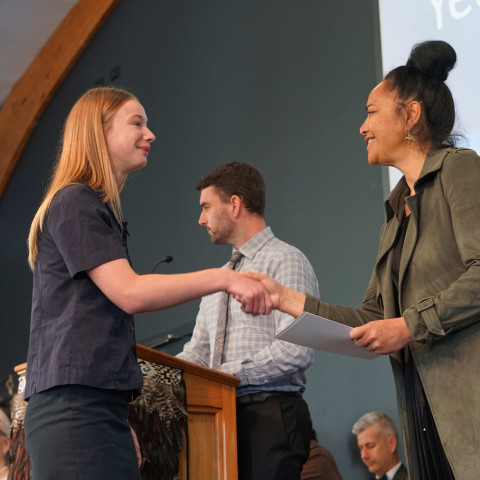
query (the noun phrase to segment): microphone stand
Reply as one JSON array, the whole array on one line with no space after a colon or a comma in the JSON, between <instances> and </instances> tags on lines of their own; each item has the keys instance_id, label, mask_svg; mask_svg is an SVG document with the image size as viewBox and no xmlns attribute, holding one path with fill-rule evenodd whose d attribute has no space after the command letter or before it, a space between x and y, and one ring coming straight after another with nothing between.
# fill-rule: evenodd
<instances>
[{"instance_id":1,"label":"microphone stand","mask_svg":"<svg viewBox=\"0 0 480 480\"><path fill-rule=\"evenodd\" d=\"M169 255L167 255L158 261L153 267L150 273L153 274L158 266L162 263L169 263L173 261L173 257Z\"/></svg>"}]
</instances>

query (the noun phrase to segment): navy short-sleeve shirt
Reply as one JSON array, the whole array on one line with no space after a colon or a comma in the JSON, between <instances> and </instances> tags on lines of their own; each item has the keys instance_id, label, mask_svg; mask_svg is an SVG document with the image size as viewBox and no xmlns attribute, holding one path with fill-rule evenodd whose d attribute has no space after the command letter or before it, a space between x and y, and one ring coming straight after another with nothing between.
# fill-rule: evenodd
<instances>
[{"instance_id":1,"label":"navy short-sleeve shirt","mask_svg":"<svg viewBox=\"0 0 480 480\"><path fill-rule=\"evenodd\" d=\"M86 185L71 185L64 188L54 197L38 237L38 254L33 273L32 309L26 380L25 398L54 386L69 384L78 384L100 388L131 391L136 396L142 388L142 375L136 358L136 345L133 316L126 313L110 301L86 274L87 270L116 259L125 258L129 260L126 238L126 229L121 228L110 209L93 189Z\"/></svg>"}]
</instances>

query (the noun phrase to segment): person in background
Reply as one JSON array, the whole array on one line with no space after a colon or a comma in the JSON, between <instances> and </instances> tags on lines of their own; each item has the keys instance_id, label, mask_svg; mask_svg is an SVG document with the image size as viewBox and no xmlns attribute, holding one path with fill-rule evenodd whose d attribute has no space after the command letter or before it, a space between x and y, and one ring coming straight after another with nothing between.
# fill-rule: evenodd
<instances>
[{"instance_id":1,"label":"person in background","mask_svg":"<svg viewBox=\"0 0 480 480\"><path fill-rule=\"evenodd\" d=\"M242 311L260 314L270 313L271 303L262 285L229 270L213 269L178 275L137 275L131 267L127 244L127 226L123 219L119 195L129 174L144 167L155 136L148 127L145 109L131 93L118 88L98 87L86 92L74 105L66 121L61 148L46 195L32 222L29 238L29 262L33 272L32 312L27 365L25 398L28 402L24 423L27 449L31 460L33 479L40 480L81 478L91 480L132 480L141 478L133 437L127 419L128 402L140 394L143 381L137 357L133 314L165 308L218 291L227 291L240 300Z\"/></svg>"},{"instance_id":2,"label":"person in background","mask_svg":"<svg viewBox=\"0 0 480 480\"><path fill-rule=\"evenodd\" d=\"M454 147L455 110L452 95L445 81L456 62L456 54L451 45L442 41L427 41L414 46L405 66L396 67L370 93L366 106L367 118L359 129L366 143L369 164L397 167L404 175L385 201L386 221L382 227L377 259L361 308L334 306L284 287L268 278L262 277L278 309L297 316L304 310L353 327L350 336L357 346L379 354L389 354L394 374L408 472L412 480L477 480L480 467L480 320L480 158L473 150Z\"/></svg>"},{"instance_id":3,"label":"person in background","mask_svg":"<svg viewBox=\"0 0 480 480\"><path fill-rule=\"evenodd\" d=\"M306 380L305 371L313 362L313 353L311 349L274 339L275 335L292 323L294 317L278 312L258 318L241 311L237 302L220 293L203 297L192 337L178 356L192 362L238 376L241 380L237 390L237 433L239 480L299 480L302 467L308 456L311 434L311 420L307 404L302 398ZM213 244L232 244L235 263L230 266L238 271L251 270L264 272L298 290L318 295L318 284L312 267L306 257L296 248L276 238L265 222L265 182L259 170L249 163L231 162L217 168L203 176L195 186L200 192L200 225L205 227Z\"/></svg>"},{"instance_id":4,"label":"person in background","mask_svg":"<svg viewBox=\"0 0 480 480\"><path fill-rule=\"evenodd\" d=\"M371 473L375 475L374 479L385 480L407 480L408 476L406 468L400 461L397 452L397 431L393 421L387 414L376 411L364 414L353 426L352 431L357 437L357 442L360 452L362 460Z\"/></svg>"},{"instance_id":5,"label":"person in background","mask_svg":"<svg viewBox=\"0 0 480 480\"><path fill-rule=\"evenodd\" d=\"M331 453L323 446L318 443L316 433L314 429L312 429L312 437L310 443L310 451L309 456L303 467L301 474L301 480L342 480L341 476L336 463Z\"/></svg>"},{"instance_id":6,"label":"person in background","mask_svg":"<svg viewBox=\"0 0 480 480\"><path fill-rule=\"evenodd\" d=\"M10 427L11 423L8 417L4 411L0 409L0 480L7 480L9 472L9 468L7 462L7 455L9 450L10 442Z\"/></svg>"}]
</instances>

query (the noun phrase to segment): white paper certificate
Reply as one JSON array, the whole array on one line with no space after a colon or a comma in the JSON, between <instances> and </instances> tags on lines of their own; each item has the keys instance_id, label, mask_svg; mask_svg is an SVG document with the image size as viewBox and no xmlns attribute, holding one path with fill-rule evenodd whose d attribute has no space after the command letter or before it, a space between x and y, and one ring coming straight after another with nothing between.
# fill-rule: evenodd
<instances>
[{"instance_id":1,"label":"white paper certificate","mask_svg":"<svg viewBox=\"0 0 480 480\"><path fill-rule=\"evenodd\" d=\"M307 312L303 312L293 323L275 336L276 339L282 340L301 345L334 353L368 359L376 359L381 355L368 351L362 347L357 347L354 342L350 339L349 334L353 328Z\"/></svg>"}]
</instances>

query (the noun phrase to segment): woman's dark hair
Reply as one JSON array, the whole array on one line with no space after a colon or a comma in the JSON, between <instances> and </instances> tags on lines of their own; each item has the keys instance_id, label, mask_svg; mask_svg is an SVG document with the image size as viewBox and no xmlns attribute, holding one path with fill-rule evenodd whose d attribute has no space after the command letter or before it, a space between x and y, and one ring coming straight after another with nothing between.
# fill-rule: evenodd
<instances>
[{"instance_id":1,"label":"woman's dark hair","mask_svg":"<svg viewBox=\"0 0 480 480\"><path fill-rule=\"evenodd\" d=\"M263 217L265 210L265 183L262 175L259 170L250 163L246 162L230 162L211 171L198 180L195 188L200 191L210 186L214 187L218 190L219 196L227 203L232 195L237 195L243 199L245 206L250 213L255 213Z\"/></svg>"},{"instance_id":2,"label":"woman's dark hair","mask_svg":"<svg viewBox=\"0 0 480 480\"><path fill-rule=\"evenodd\" d=\"M449 73L454 67L457 59L455 50L447 43L443 41L428 41L414 45L406 65L395 68L386 75L385 80L389 82L392 88L398 95L403 104L413 100L420 102L422 106L422 119L412 132L418 139L420 143L431 142L434 149L444 146L454 146L456 134L452 134L455 118L455 107L451 92L445 82Z\"/></svg>"}]
</instances>

